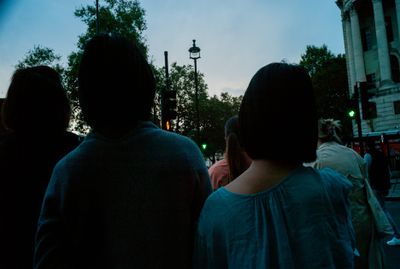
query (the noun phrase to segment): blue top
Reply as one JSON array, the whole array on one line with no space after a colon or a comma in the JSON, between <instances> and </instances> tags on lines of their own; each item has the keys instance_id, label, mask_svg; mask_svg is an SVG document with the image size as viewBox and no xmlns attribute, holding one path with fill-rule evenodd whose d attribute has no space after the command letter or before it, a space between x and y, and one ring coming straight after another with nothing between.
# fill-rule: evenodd
<instances>
[{"instance_id":1,"label":"blue top","mask_svg":"<svg viewBox=\"0 0 400 269\"><path fill-rule=\"evenodd\" d=\"M207 169L199 149L189 138L161 130L149 122L141 122L131 133L119 139L110 139L95 133L89 134L78 148L61 160L55 168L46 192L38 226L34 261L36 269L49 268L172 268L189 268L192 262L194 231L200 212L205 200L211 191L211 187Z\"/></svg>"},{"instance_id":2,"label":"blue top","mask_svg":"<svg viewBox=\"0 0 400 269\"><path fill-rule=\"evenodd\" d=\"M209 196L203 208L199 221L195 246L194 261L195 268L261 268L282 269L305 268L309 269L334 268L353 268L353 257L354 235L348 207L347 194L351 186L347 179L329 168L318 171L312 168L301 167L295 170L279 184L263 192L247 195L233 193L222 187Z\"/></svg>"}]
</instances>

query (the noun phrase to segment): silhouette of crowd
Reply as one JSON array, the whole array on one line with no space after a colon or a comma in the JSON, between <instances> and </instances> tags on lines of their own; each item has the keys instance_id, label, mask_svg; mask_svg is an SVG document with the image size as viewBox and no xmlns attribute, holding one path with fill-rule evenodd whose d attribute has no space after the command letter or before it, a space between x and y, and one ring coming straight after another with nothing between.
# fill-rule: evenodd
<instances>
[{"instance_id":1,"label":"silhouette of crowd","mask_svg":"<svg viewBox=\"0 0 400 269\"><path fill-rule=\"evenodd\" d=\"M1 173L0 204L2 215L0 222L0 237L4 247L0 255L0 268L256 268L287 269L302 268L385 269L381 241L383 235L394 233L394 239L398 238L398 232L389 214L378 215L385 209L382 201L388 186L380 184L379 176L357 152L341 144L338 121L327 119L318 120L312 83L307 71L300 66L283 63L271 63L258 70L251 79L243 98L238 115L226 115L225 136L226 145L224 157L208 169L199 148L191 139L175 133L162 130L150 121L155 95L155 80L151 67L134 40L113 34L100 34L88 41L80 61L78 80L79 107L91 131L83 138L68 131L71 109L59 73L46 65L15 70L2 109L2 125L6 131L0 137L0 169ZM378 155L370 145L370 152L376 160Z\"/></svg>"}]
</instances>

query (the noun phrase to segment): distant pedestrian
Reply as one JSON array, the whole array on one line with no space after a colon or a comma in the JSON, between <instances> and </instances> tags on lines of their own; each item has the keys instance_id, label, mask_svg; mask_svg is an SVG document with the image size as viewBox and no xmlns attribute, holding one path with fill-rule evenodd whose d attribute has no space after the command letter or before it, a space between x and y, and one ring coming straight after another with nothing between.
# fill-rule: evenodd
<instances>
[{"instance_id":1,"label":"distant pedestrian","mask_svg":"<svg viewBox=\"0 0 400 269\"><path fill-rule=\"evenodd\" d=\"M394 233L393 238L386 243L391 246L395 246L400 245L400 235L399 230L390 213L387 211L385 203L385 197L389 194L390 186L391 186L390 179L390 175L389 164L386 156L382 152L377 149L373 140L369 140L367 143L367 151L365 155L364 154L364 159L367 165L369 182L376 195L377 198L389 221L392 226Z\"/></svg>"},{"instance_id":2,"label":"distant pedestrian","mask_svg":"<svg viewBox=\"0 0 400 269\"><path fill-rule=\"evenodd\" d=\"M194 268L232 268L311 269L332 268L353 269L353 253L354 241L347 199L347 193L352 186L343 176L330 169L316 170L302 165L303 162L314 161L316 156L317 132L317 122L314 96L310 78L305 70L298 66L281 63L274 63L261 68L253 77L244 95L239 114L239 130L242 137L244 150L252 160L250 167L232 182L211 194L204 205L200 218L196 238Z\"/></svg>"},{"instance_id":3,"label":"distant pedestrian","mask_svg":"<svg viewBox=\"0 0 400 269\"><path fill-rule=\"evenodd\" d=\"M0 268L32 268L33 264L34 240L40 211L44 194L51 176L52 171L56 163L79 144L79 136L66 131L70 121L70 110L69 101L61 82L59 74L52 68L45 66L37 66L16 70L12 78L2 110L2 120L7 131L2 137L0 143L0 240L3 247L0 253Z\"/></svg>"},{"instance_id":4,"label":"distant pedestrian","mask_svg":"<svg viewBox=\"0 0 400 269\"><path fill-rule=\"evenodd\" d=\"M227 185L229 183L245 171L251 164L251 160L243 149L240 143L239 127L239 123L238 116L233 116L226 121L225 126L225 139L226 145L223 159L217 162L209 168L209 172L211 179L211 183L214 190L218 189L219 187Z\"/></svg>"},{"instance_id":5,"label":"distant pedestrian","mask_svg":"<svg viewBox=\"0 0 400 269\"><path fill-rule=\"evenodd\" d=\"M384 269L384 255L374 218L368 200L366 184L367 173L365 163L362 157L355 151L342 145L339 135L341 126L339 121L331 119L321 119L319 122L319 135L317 155L317 159L313 166L319 169L328 167L335 170L345 176L353 186L349 196L351 208L352 222L354 227L356 238L356 245L360 256L356 258L355 269Z\"/></svg>"},{"instance_id":6,"label":"distant pedestrian","mask_svg":"<svg viewBox=\"0 0 400 269\"><path fill-rule=\"evenodd\" d=\"M210 181L204 160L197 145L188 138L162 130L149 121L155 95L155 81L150 66L133 40L110 34L93 37L85 47L79 68L78 85L79 100L84 117L92 130L78 148L67 156L56 166L45 195L37 232L34 262L37 269L48 268L119 268L190 268L192 257L195 225L204 202L211 191Z\"/></svg>"}]
</instances>

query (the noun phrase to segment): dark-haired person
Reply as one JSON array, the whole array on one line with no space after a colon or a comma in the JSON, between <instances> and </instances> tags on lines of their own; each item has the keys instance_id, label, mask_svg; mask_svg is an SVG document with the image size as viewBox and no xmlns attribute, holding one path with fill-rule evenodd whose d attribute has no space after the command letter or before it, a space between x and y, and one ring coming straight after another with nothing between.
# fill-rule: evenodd
<instances>
[{"instance_id":1,"label":"dark-haired person","mask_svg":"<svg viewBox=\"0 0 400 269\"><path fill-rule=\"evenodd\" d=\"M96 36L87 43L81 60L78 79L79 87L79 98L83 114L92 130L78 148L59 162L55 169L46 192L38 226L34 262L36 268L186 268L191 266L195 224L204 202L211 190L207 168L198 147L189 138L161 130L149 121L155 93L155 82L150 66L133 41L114 35L109 34Z\"/></svg>"},{"instance_id":2,"label":"dark-haired person","mask_svg":"<svg viewBox=\"0 0 400 269\"><path fill-rule=\"evenodd\" d=\"M3 124L7 131L0 141L0 240L3 247L0 253L0 268L32 268L32 262L35 234L43 197L53 169L56 163L79 144L79 137L66 131L69 124L70 114L69 101L60 80L59 74L52 68L45 66L39 66L15 70L12 78L2 110L2 117Z\"/></svg>"},{"instance_id":3,"label":"dark-haired person","mask_svg":"<svg viewBox=\"0 0 400 269\"><path fill-rule=\"evenodd\" d=\"M238 116L233 116L226 121L225 126L225 137L226 145L225 149L224 158L211 166L208 171L210 175L211 180L211 184L214 190L226 185L246 170L251 164L251 160L248 156L243 150L240 144L239 133L239 123Z\"/></svg>"},{"instance_id":4,"label":"dark-haired person","mask_svg":"<svg viewBox=\"0 0 400 269\"><path fill-rule=\"evenodd\" d=\"M317 159L312 166L319 169L327 167L331 168L345 176L348 181L352 183L353 187L349 195L349 199L351 207L351 214L353 226L355 231L356 245L359 255L355 261L355 268L360 269L379 269L384 268L384 254L377 231L373 216L368 200L367 191L365 185L365 181L367 177L367 171L364 159L354 150L343 145L339 135L341 128L340 122L332 119L320 119L319 124L319 135L317 155Z\"/></svg>"},{"instance_id":5,"label":"dark-haired person","mask_svg":"<svg viewBox=\"0 0 400 269\"><path fill-rule=\"evenodd\" d=\"M347 200L347 193L351 186L344 177L330 169L318 170L302 166L303 162L313 161L316 156L317 134L317 120L312 85L307 73L302 67L280 63L274 63L261 68L253 77L245 93L239 112L239 126L244 149L253 161L249 168L231 183L219 189L209 196L200 215L195 247L194 268L262 268L281 269L306 268L310 269L331 268L353 268L353 234Z\"/></svg>"}]
</instances>

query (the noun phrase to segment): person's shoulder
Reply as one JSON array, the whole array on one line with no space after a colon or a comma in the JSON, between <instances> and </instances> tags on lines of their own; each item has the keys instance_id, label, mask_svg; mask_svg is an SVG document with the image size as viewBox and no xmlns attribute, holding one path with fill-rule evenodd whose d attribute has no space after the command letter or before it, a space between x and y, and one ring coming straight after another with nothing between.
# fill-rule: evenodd
<instances>
[{"instance_id":1,"label":"person's shoulder","mask_svg":"<svg viewBox=\"0 0 400 269\"><path fill-rule=\"evenodd\" d=\"M174 145L179 144L182 146L187 146L192 147L197 145L189 138L180 134L173 132L160 129L160 128L151 122L143 122L140 127L143 132L143 134L151 136L161 143L176 144Z\"/></svg>"},{"instance_id":2,"label":"person's shoulder","mask_svg":"<svg viewBox=\"0 0 400 269\"><path fill-rule=\"evenodd\" d=\"M213 164L209 169L210 172L215 170L216 169L223 167L228 167L228 164L226 159L225 158L223 159L218 161Z\"/></svg>"},{"instance_id":3,"label":"person's shoulder","mask_svg":"<svg viewBox=\"0 0 400 269\"><path fill-rule=\"evenodd\" d=\"M202 209L201 216L203 220L207 220L207 222L218 222L226 218L227 212L232 210L230 201L229 197L226 192L228 192L222 187L221 187L209 195L204 204Z\"/></svg>"},{"instance_id":4,"label":"person's shoulder","mask_svg":"<svg viewBox=\"0 0 400 269\"><path fill-rule=\"evenodd\" d=\"M320 176L323 182L328 186L332 188L341 188L350 189L352 186L352 184L345 176L338 172L328 167L324 168L316 171Z\"/></svg>"}]
</instances>

